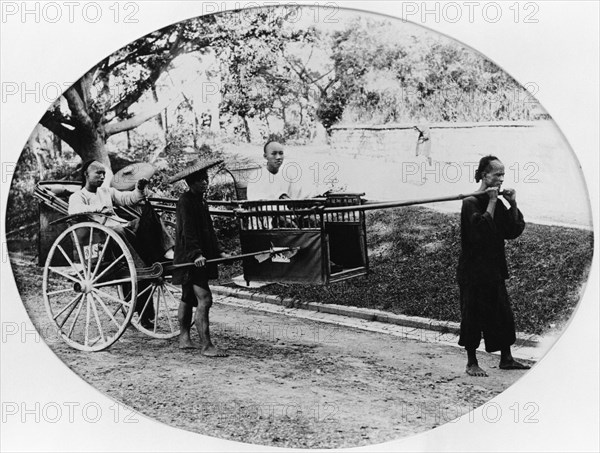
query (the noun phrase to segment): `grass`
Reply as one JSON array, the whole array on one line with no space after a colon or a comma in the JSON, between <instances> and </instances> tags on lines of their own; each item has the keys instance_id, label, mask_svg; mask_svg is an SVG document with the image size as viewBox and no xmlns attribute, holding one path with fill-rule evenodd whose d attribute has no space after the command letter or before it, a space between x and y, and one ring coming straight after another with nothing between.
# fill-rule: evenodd
<instances>
[{"instance_id":1,"label":"grass","mask_svg":"<svg viewBox=\"0 0 600 453\"><path fill-rule=\"evenodd\" d=\"M445 214L425 208L412 207L370 212L367 218L367 230L371 273L366 276L324 286L273 284L262 289L268 293L308 301L338 304L380 309L401 314L429 317L440 320L460 321L456 268L460 247L460 227L458 214ZM506 246L510 277L507 286L514 312L517 330L535 334L542 334L554 325L562 325L569 319L580 298L582 288L587 280L593 252L593 232L563 227L528 224L523 234L516 240L508 241ZM241 267L222 268L221 281L225 282L230 276L241 273ZM235 253L234 241L229 240L228 248Z\"/></svg>"}]
</instances>

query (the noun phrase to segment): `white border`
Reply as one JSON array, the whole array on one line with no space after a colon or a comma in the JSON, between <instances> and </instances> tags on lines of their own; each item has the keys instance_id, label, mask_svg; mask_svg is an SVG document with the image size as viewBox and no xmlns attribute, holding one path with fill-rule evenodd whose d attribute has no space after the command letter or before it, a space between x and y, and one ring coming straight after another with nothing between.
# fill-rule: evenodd
<instances>
[{"instance_id":1,"label":"white border","mask_svg":"<svg viewBox=\"0 0 600 453\"><path fill-rule=\"evenodd\" d=\"M507 413L498 423L487 423L479 417L475 425L464 420L426 433L368 449L372 450L553 451L598 450L598 331L598 248L596 240L594 266L584 299L566 332L546 357L529 373L495 400ZM493 60L522 83L534 81L540 88L537 97L559 125L581 162L591 196L596 239L598 234L598 123L598 35L598 2L539 1L538 24L515 23L509 20L491 23L478 19L473 23L425 22L427 26L468 44ZM9 20L1 24L1 82L25 83L28 88L37 83L72 82L101 58L136 38L161 27L202 13L208 2L138 2L137 24L115 23L107 19L109 3L102 3L104 18L96 23L81 21L52 23L30 19L25 22ZM75 423L6 423L2 429L2 451L181 451L245 449L257 451L264 447L209 441L201 436L172 428L138 416L140 422L135 424L113 423L111 417L104 417L97 423L87 423L78 418ZM96 402L106 410L112 402L73 374L43 343L13 341L12 337L1 344L1 401L82 402ZM25 103L13 96L1 104L0 138L1 162L6 165L16 160L31 130L49 103L28 98ZM7 323L30 324L22 306L5 256L3 244L1 317L4 329ZM334 2L341 6L400 16L402 4L423 2L347 2ZM539 408L537 424L514 423L508 408L515 402L534 402ZM3 217L10 183L3 173L1 192ZM510 3L501 5L505 13ZM238 2L243 6L251 2Z\"/></svg>"}]
</instances>

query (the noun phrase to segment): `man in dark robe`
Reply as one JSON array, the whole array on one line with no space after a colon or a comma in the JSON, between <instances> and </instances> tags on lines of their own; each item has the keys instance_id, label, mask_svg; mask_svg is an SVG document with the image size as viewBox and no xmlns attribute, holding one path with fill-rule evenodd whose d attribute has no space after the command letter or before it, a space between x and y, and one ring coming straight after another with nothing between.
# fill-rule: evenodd
<instances>
[{"instance_id":1,"label":"man in dark robe","mask_svg":"<svg viewBox=\"0 0 600 453\"><path fill-rule=\"evenodd\" d=\"M516 341L514 318L505 284L508 274L505 252L505 240L518 238L525 228L525 222L516 202L516 192L512 189L505 189L502 194L510 206L510 210L498 199L499 189L504 179L504 166L495 156L487 156L482 158L475 176L477 182L481 181L480 191L482 195L464 198L461 213L461 251L457 273L460 292L461 322L459 345L464 346L468 356L466 372L474 376L488 376L479 366L475 355L483 334L486 352L501 351L500 369L527 369L528 367L514 360L511 353L511 345Z\"/></svg>"}]
</instances>

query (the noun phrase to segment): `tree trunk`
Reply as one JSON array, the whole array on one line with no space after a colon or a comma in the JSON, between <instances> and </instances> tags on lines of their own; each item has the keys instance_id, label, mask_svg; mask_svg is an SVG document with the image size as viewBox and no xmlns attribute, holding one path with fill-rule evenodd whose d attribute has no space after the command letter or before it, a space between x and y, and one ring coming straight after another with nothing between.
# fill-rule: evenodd
<instances>
[{"instance_id":1,"label":"tree trunk","mask_svg":"<svg viewBox=\"0 0 600 453\"><path fill-rule=\"evenodd\" d=\"M59 137L52 133L51 135L52 137L52 143L53 159L57 160L62 163L62 141Z\"/></svg>"},{"instance_id":2,"label":"tree trunk","mask_svg":"<svg viewBox=\"0 0 600 453\"><path fill-rule=\"evenodd\" d=\"M87 140L82 140L79 149L74 149L81 158L83 163L92 160L102 163L106 168L106 177L103 185L108 188L114 174L108 154L103 126L98 126L89 136Z\"/></svg>"},{"instance_id":3,"label":"tree trunk","mask_svg":"<svg viewBox=\"0 0 600 453\"><path fill-rule=\"evenodd\" d=\"M96 132L93 137L91 137L89 141L84 141L79 149L75 150L82 158L82 162L86 162L90 160L94 160L110 167L110 161L105 146L105 140L101 135Z\"/></svg>"},{"instance_id":4,"label":"tree trunk","mask_svg":"<svg viewBox=\"0 0 600 453\"><path fill-rule=\"evenodd\" d=\"M168 142L168 139L167 139L169 131L168 114L168 107L165 107L162 114L164 121L164 127L165 141Z\"/></svg>"},{"instance_id":5,"label":"tree trunk","mask_svg":"<svg viewBox=\"0 0 600 453\"><path fill-rule=\"evenodd\" d=\"M246 139L247 143L250 143L251 141L251 136L249 124L246 116L245 115L241 115L241 117L243 121Z\"/></svg>"}]
</instances>

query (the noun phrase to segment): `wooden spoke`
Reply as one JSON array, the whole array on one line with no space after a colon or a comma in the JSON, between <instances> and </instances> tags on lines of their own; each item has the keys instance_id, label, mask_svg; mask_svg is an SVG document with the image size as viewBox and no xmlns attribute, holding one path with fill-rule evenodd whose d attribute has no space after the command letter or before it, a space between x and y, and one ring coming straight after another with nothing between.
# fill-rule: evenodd
<instances>
[{"instance_id":1,"label":"wooden spoke","mask_svg":"<svg viewBox=\"0 0 600 453\"><path fill-rule=\"evenodd\" d=\"M155 334L157 329L158 323L158 319L160 311L160 300L162 292L162 291L159 286L158 288L158 292L153 290L153 294L155 291L157 294L157 299L155 311L154 322L153 331ZM158 287L154 286L154 290Z\"/></svg>"},{"instance_id":2,"label":"wooden spoke","mask_svg":"<svg viewBox=\"0 0 600 453\"><path fill-rule=\"evenodd\" d=\"M122 327L121 326L114 316L115 313L119 311L120 307L113 313L111 313L111 312L104 302L97 294L93 293L92 294L94 298L96 298L97 301L104 311L118 328Z\"/></svg>"},{"instance_id":3,"label":"wooden spoke","mask_svg":"<svg viewBox=\"0 0 600 453\"><path fill-rule=\"evenodd\" d=\"M68 332L67 337L70 338L72 334L73 330L81 312L84 304L82 303L80 303L78 308L74 319Z\"/></svg>"},{"instance_id":4,"label":"wooden spoke","mask_svg":"<svg viewBox=\"0 0 600 453\"><path fill-rule=\"evenodd\" d=\"M85 334L84 345L87 346L89 345L89 335L90 317L91 313L90 312L90 297L89 292L86 296L86 313L85 330Z\"/></svg>"},{"instance_id":5,"label":"wooden spoke","mask_svg":"<svg viewBox=\"0 0 600 453\"><path fill-rule=\"evenodd\" d=\"M120 310L125 317L126 315L126 311L123 306L124 305L121 305L112 313L115 314ZM123 300L129 300L131 297L131 291L132 290L128 291L126 295L124 295ZM123 286L119 287L122 288L122 287Z\"/></svg>"},{"instance_id":6,"label":"wooden spoke","mask_svg":"<svg viewBox=\"0 0 600 453\"><path fill-rule=\"evenodd\" d=\"M131 302L127 302L123 300L121 300L107 293L96 288L92 288L92 292L97 293L95 294L101 295L105 298L109 299L120 304L124 305L128 307L131 307Z\"/></svg>"},{"instance_id":7,"label":"wooden spoke","mask_svg":"<svg viewBox=\"0 0 600 453\"><path fill-rule=\"evenodd\" d=\"M72 306L70 305L76 304L81 297L83 295L80 293L78 294L76 294L76 295L63 309L53 317L53 320L55 320L70 307ZM68 318L72 312L74 308L73 306L73 308L67 317ZM64 325L64 320L63 323Z\"/></svg>"},{"instance_id":8,"label":"wooden spoke","mask_svg":"<svg viewBox=\"0 0 600 453\"><path fill-rule=\"evenodd\" d=\"M151 301L156 289L156 285L150 285L143 291L138 295L138 299L141 294L142 294L147 290L151 288L151 292L146 301L139 315L140 315L140 318L144 312L145 312L148 305Z\"/></svg>"},{"instance_id":9,"label":"wooden spoke","mask_svg":"<svg viewBox=\"0 0 600 453\"><path fill-rule=\"evenodd\" d=\"M176 292L180 289L170 284L167 280L161 279L152 283L152 292L149 296L149 299L144 302L144 306L139 315L132 324L136 328L142 332L154 338L166 339L176 337L179 333L179 326L172 312L177 309L179 304L177 296L172 293L171 288ZM154 303L154 326L151 328L144 327L141 323L142 315L147 313L149 303ZM148 288L145 288L141 294L145 294Z\"/></svg>"},{"instance_id":10,"label":"wooden spoke","mask_svg":"<svg viewBox=\"0 0 600 453\"><path fill-rule=\"evenodd\" d=\"M67 274L52 267L48 267L48 271L49 270L62 276L76 283L80 283L81 281L82 280L78 280L74 277Z\"/></svg>"},{"instance_id":11,"label":"wooden spoke","mask_svg":"<svg viewBox=\"0 0 600 453\"><path fill-rule=\"evenodd\" d=\"M74 229L71 233L72 239L73 237L73 242L76 246L76 248L79 258L79 260L81 264L84 269L84 276L85 274L87 277L87 272L85 268L85 258L78 238L76 232L75 234L75 230Z\"/></svg>"},{"instance_id":12,"label":"wooden spoke","mask_svg":"<svg viewBox=\"0 0 600 453\"><path fill-rule=\"evenodd\" d=\"M102 324L101 324L96 305L94 299L93 294L90 293L90 302L93 311L94 317L98 326L99 337L100 336L102 340L102 341L106 341L103 331Z\"/></svg>"},{"instance_id":13,"label":"wooden spoke","mask_svg":"<svg viewBox=\"0 0 600 453\"><path fill-rule=\"evenodd\" d=\"M148 291L152 289L152 285L147 286L144 290L143 290L139 293L138 294L138 298L142 295ZM131 293L132 292L127 293L130 295Z\"/></svg>"},{"instance_id":14,"label":"wooden spoke","mask_svg":"<svg viewBox=\"0 0 600 453\"><path fill-rule=\"evenodd\" d=\"M112 237L108 236L107 237L102 248L102 250L95 267L90 277L91 280L94 281L96 275L99 269L101 263L108 248L108 244L111 238Z\"/></svg>"},{"instance_id":15,"label":"wooden spoke","mask_svg":"<svg viewBox=\"0 0 600 453\"><path fill-rule=\"evenodd\" d=\"M113 316L117 314L120 311L124 318L125 317L127 316L127 310L125 310L124 305L122 300L120 304L120 305L112 311Z\"/></svg>"},{"instance_id":16,"label":"wooden spoke","mask_svg":"<svg viewBox=\"0 0 600 453\"><path fill-rule=\"evenodd\" d=\"M88 251L89 249L88 258L88 263L87 268L88 272L88 276L92 275L92 258L93 252L92 254L93 249L94 239L94 227L90 228L90 240L88 243Z\"/></svg>"},{"instance_id":17,"label":"wooden spoke","mask_svg":"<svg viewBox=\"0 0 600 453\"><path fill-rule=\"evenodd\" d=\"M129 290L125 296L125 299L129 299L131 296L131 290Z\"/></svg>"},{"instance_id":18,"label":"wooden spoke","mask_svg":"<svg viewBox=\"0 0 600 453\"><path fill-rule=\"evenodd\" d=\"M114 266L123 258L125 257L125 254L123 253L115 260L105 269L101 272L101 274L97 276L92 280L92 284L93 284L99 279L103 276Z\"/></svg>"},{"instance_id":19,"label":"wooden spoke","mask_svg":"<svg viewBox=\"0 0 600 453\"><path fill-rule=\"evenodd\" d=\"M73 288L68 288L66 289L58 290L50 292L47 293L48 296L52 296L63 293L74 291Z\"/></svg>"},{"instance_id":20,"label":"wooden spoke","mask_svg":"<svg viewBox=\"0 0 600 453\"><path fill-rule=\"evenodd\" d=\"M88 256L87 265L85 269L87 270L86 274L88 277L91 275L92 269L92 258L93 252L92 254L93 246L93 236L94 228L90 227L89 235L88 250Z\"/></svg>"},{"instance_id":21,"label":"wooden spoke","mask_svg":"<svg viewBox=\"0 0 600 453\"><path fill-rule=\"evenodd\" d=\"M82 275L81 274L75 265L64 250L61 245L58 245L57 247L69 264L77 273L80 277L82 279L86 278Z\"/></svg>"}]
</instances>

